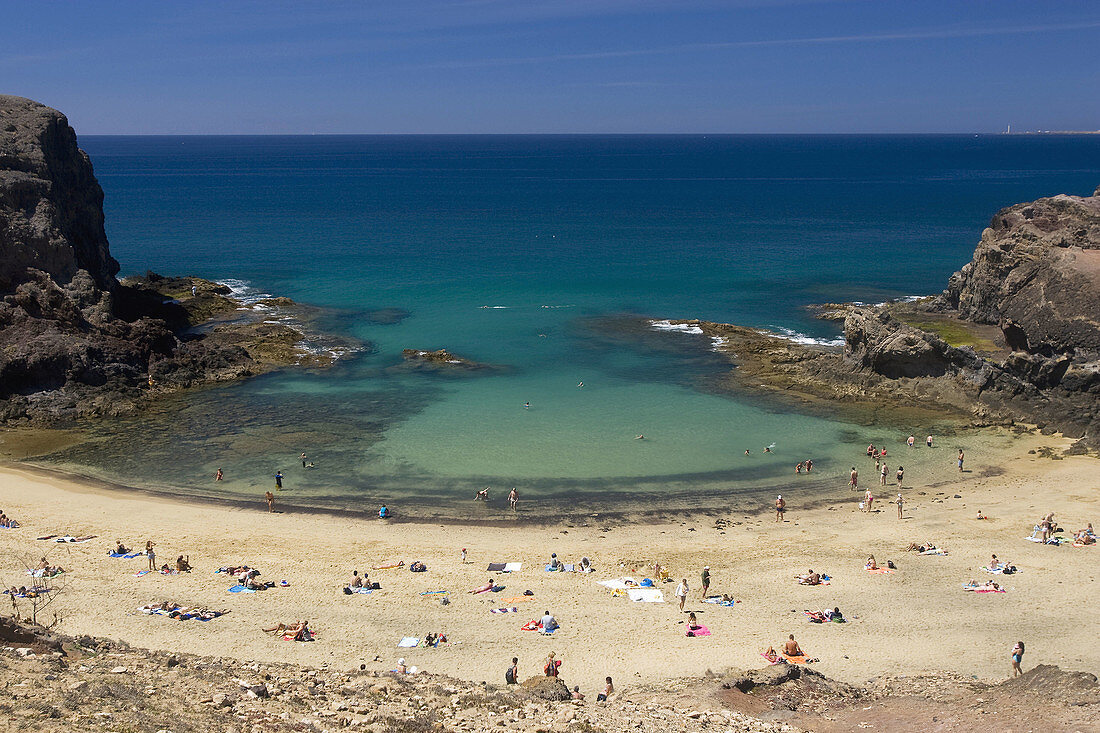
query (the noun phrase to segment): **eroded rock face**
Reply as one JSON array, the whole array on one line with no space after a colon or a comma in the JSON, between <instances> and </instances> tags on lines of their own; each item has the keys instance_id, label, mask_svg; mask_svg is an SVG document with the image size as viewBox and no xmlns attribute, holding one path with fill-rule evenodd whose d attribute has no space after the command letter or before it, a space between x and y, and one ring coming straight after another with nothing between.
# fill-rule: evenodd
<instances>
[{"instance_id":1,"label":"eroded rock face","mask_svg":"<svg viewBox=\"0 0 1100 733\"><path fill-rule=\"evenodd\" d=\"M957 309L961 317L980 323L1000 324L1011 347L1045 355L1072 352L1100 353L1100 188L1090 198L1061 195L1009 207L999 212L983 233L971 262L953 275L943 296L948 306Z\"/></svg>"},{"instance_id":2,"label":"eroded rock face","mask_svg":"<svg viewBox=\"0 0 1100 733\"><path fill-rule=\"evenodd\" d=\"M79 271L87 273L91 282L78 284L78 290L87 291L89 286L106 292L113 289L119 265L109 254L102 213L103 192L95 179L89 157L77 147L76 136L64 115L48 107L20 97L0 95L0 217L6 226L0 227L0 291L9 291L34 276L32 270L47 272L60 287L68 286Z\"/></svg>"},{"instance_id":3,"label":"eroded rock face","mask_svg":"<svg viewBox=\"0 0 1100 733\"><path fill-rule=\"evenodd\" d=\"M41 421L126 412L160 392L248 376L278 364L299 362L293 346L303 334L256 332L255 324L243 324L239 333L223 326L206 335L187 332L196 323L235 306L214 284L194 279L147 278L147 282L123 285L115 277L120 267L109 253L102 211L103 193L94 176L88 156L78 148L75 133L62 113L25 98L0 95L0 421L23 419ZM189 300L182 304L165 291L174 287L184 291Z\"/></svg>"}]
</instances>

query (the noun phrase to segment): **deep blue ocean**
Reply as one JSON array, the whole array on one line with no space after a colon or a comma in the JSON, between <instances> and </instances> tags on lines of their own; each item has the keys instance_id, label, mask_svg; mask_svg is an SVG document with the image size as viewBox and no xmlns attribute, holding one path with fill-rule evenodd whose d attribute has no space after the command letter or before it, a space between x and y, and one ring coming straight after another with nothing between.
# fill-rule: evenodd
<instances>
[{"instance_id":1,"label":"deep blue ocean","mask_svg":"<svg viewBox=\"0 0 1100 733\"><path fill-rule=\"evenodd\" d=\"M1059 193L1090 194L1100 183L1100 136L436 136L80 137L104 189L108 236L124 273L193 274L327 308L323 326L371 343L324 373L289 371L193 396L145 418L88 430L91 446L54 457L57 462L133 484L190 492L252 496L268 487L275 469L286 472L287 500L366 509L386 500L413 513L444 505L463 506L477 488L494 487L494 506L515 485L524 499L588 506L667 494L716 497L789 485L796 461L814 457L822 483L845 475L853 448L870 437L899 442L905 437L709 391L705 382L726 366L703 337L650 327L645 319L696 318L739 323L828 341L839 336L839 324L815 320L805 306L821 302L882 300L937 293L969 256L992 215L1003 206ZM400 367L402 348L439 349L503 368L491 377L411 373ZM914 481L936 469L928 456L912 459ZM113 450L122 429L134 431L124 450ZM304 471L294 458L305 450L316 467ZM220 466L228 481L215 488L208 479ZM406 318L380 318L378 309L400 309Z\"/></svg>"}]
</instances>

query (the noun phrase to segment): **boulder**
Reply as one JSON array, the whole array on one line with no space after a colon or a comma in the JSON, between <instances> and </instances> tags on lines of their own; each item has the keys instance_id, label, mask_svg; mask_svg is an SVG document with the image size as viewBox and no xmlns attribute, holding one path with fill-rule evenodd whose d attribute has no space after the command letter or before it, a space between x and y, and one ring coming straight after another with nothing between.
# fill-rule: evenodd
<instances>
[{"instance_id":1,"label":"boulder","mask_svg":"<svg viewBox=\"0 0 1100 733\"><path fill-rule=\"evenodd\" d=\"M565 701L571 699L571 693L564 681L557 677L534 676L521 683L521 687L540 699L551 701Z\"/></svg>"}]
</instances>

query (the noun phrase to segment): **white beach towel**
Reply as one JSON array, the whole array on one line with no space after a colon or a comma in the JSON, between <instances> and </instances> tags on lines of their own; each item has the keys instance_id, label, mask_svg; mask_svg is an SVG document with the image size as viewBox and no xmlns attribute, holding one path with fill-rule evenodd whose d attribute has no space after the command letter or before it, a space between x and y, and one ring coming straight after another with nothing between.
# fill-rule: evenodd
<instances>
[{"instance_id":1,"label":"white beach towel","mask_svg":"<svg viewBox=\"0 0 1100 733\"><path fill-rule=\"evenodd\" d=\"M599 581L597 581L597 584L613 590L624 590L631 587L636 587L636 584L632 578L626 578L622 578Z\"/></svg>"},{"instance_id":2,"label":"white beach towel","mask_svg":"<svg viewBox=\"0 0 1100 733\"><path fill-rule=\"evenodd\" d=\"M630 601L650 603L664 603L662 590L655 588L629 588L625 590Z\"/></svg>"},{"instance_id":3,"label":"white beach towel","mask_svg":"<svg viewBox=\"0 0 1100 733\"><path fill-rule=\"evenodd\" d=\"M403 637L397 646L400 647L418 647L420 640L416 637Z\"/></svg>"},{"instance_id":4,"label":"white beach towel","mask_svg":"<svg viewBox=\"0 0 1100 733\"><path fill-rule=\"evenodd\" d=\"M519 572L522 568L523 562L510 562L505 564L504 571L509 573L514 572Z\"/></svg>"}]
</instances>

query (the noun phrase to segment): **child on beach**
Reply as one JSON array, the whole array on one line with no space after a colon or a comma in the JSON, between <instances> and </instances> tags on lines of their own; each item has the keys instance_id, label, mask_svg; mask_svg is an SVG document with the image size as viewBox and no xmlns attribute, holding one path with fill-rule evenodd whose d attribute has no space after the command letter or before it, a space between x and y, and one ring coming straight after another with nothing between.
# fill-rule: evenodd
<instances>
[{"instance_id":1,"label":"child on beach","mask_svg":"<svg viewBox=\"0 0 1100 733\"><path fill-rule=\"evenodd\" d=\"M776 522L782 522L785 511L785 506L786 502L779 494L775 503L776 515Z\"/></svg>"},{"instance_id":2,"label":"child on beach","mask_svg":"<svg viewBox=\"0 0 1100 733\"><path fill-rule=\"evenodd\" d=\"M1022 673L1021 663L1024 652L1024 642L1018 640L1012 651L1012 661L1013 677L1023 674Z\"/></svg>"}]
</instances>

